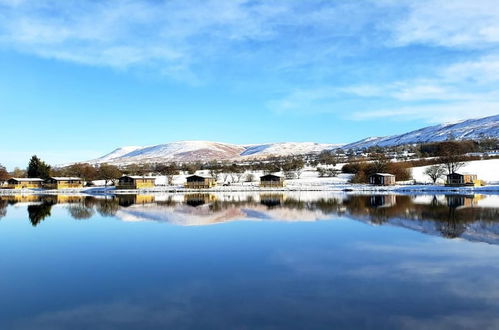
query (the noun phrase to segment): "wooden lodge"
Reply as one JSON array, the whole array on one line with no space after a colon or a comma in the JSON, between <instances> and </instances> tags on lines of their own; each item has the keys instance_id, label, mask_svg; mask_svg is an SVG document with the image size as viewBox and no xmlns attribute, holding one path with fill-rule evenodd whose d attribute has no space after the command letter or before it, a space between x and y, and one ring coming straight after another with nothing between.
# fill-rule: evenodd
<instances>
[{"instance_id":1,"label":"wooden lodge","mask_svg":"<svg viewBox=\"0 0 499 330\"><path fill-rule=\"evenodd\" d=\"M467 174L451 173L447 175L446 187L447 186L452 186L456 187L463 186L472 186L476 187L481 186L483 185L482 181L478 179L476 174Z\"/></svg>"},{"instance_id":2,"label":"wooden lodge","mask_svg":"<svg viewBox=\"0 0 499 330\"><path fill-rule=\"evenodd\" d=\"M123 177L119 178L118 183L116 187L116 189L142 189L151 188L155 187L155 183L156 179L155 177L135 176L121 176Z\"/></svg>"},{"instance_id":3,"label":"wooden lodge","mask_svg":"<svg viewBox=\"0 0 499 330\"><path fill-rule=\"evenodd\" d=\"M395 175L387 173L376 173L369 176L369 183L375 185L394 185L396 181L395 180Z\"/></svg>"},{"instance_id":4,"label":"wooden lodge","mask_svg":"<svg viewBox=\"0 0 499 330\"><path fill-rule=\"evenodd\" d=\"M186 178L185 188L192 189L205 189L210 188L216 186L217 182L214 178L197 175L191 175Z\"/></svg>"},{"instance_id":5,"label":"wooden lodge","mask_svg":"<svg viewBox=\"0 0 499 330\"><path fill-rule=\"evenodd\" d=\"M261 176L260 179L260 187L265 188L275 188L284 187L285 185L284 178L280 176L271 174L266 174L268 175Z\"/></svg>"},{"instance_id":6,"label":"wooden lodge","mask_svg":"<svg viewBox=\"0 0 499 330\"><path fill-rule=\"evenodd\" d=\"M83 181L81 178L77 177L52 177L48 179L44 182L44 187L48 189L68 189L83 188Z\"/></svg>"},{"instance_id":7,"label":"wooden lodge","mask_svg":"<svg viewBox=\"0 0 499 330\"><path fill-rule=\"evenodd\" d=\"M42 188L42 187L44 180L39 178L9 178L11 179L7 180L7 184L6 188L9 189L33 189Z\"/></svg>"}]
</instances>

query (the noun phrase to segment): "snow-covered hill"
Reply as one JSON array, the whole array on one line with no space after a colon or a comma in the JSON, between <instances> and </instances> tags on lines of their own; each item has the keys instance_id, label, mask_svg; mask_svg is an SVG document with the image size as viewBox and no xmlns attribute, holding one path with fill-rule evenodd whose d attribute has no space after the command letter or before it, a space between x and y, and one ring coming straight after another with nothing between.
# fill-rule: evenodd
<instances>
[{"instance_id":1,"label":"snow-covered hill","mask_svg":"<svg viewBox=\"0 0 499 330\"><path fill-rule=\"evenodd\" d=\"M499 115L492 116L478 119L471 119L455 123L436 125L409 132L404 134L384 137L371 137L349 144L343 146L344 150L351 149L362 149L377 146L385 147L409 144L444 141L451 137L458 140L475 139L479 139L483 137L499 137Z\"/></svg>"},{"instance_id":2,"label":"snow-covered hill","mask_svg":"<svg viewBox=\"0 0 499 330\"><path fill-rule=\"evenodd\" d=\"M340 146L333 144L323 144L306 142L292 143L291 142L254 145L239 145L206 141L181 141L151 146L141 147L132 146L119 148L108 154L100 158L90 161L90 163L105 163L126 164L142 162L177 161L182 162L195 161L218 160L262 158L273 156L284 156L315 153L325 150L330 150Z\"/></svg>"},{"instance_id":3,"label":"snow-covered hill","mask_svg":"<svg viewBox=\"0 0 499 330\"><path fill-rule=\"evenodd\" d=\"M289 142L246 145L242 145L205 141L182 141L143 147L131 146L119 148L100 158L90 161L90 163L104 163L125 164L145 162L161 162L176 161L181 162L219 160L239 160L261 158L273 156L284 156L317 153L326 150L332 150L340 147L345 150L352 149L361 149L373 146L391 146L429 142L445 141L451 137L459 140L466 139L479 139L485 137L499 137L499 115L478 119L472 119L451 124L436 125L399 135L384 137L371 137L347 145L306 142Z\"/></svg>"}]
</instances>

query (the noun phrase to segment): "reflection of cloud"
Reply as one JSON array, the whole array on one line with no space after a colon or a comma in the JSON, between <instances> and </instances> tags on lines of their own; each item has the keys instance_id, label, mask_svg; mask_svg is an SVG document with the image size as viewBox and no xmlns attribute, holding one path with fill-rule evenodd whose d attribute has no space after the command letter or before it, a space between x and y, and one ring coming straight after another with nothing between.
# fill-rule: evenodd
<instances>
[{"instance_id":1,"label":"reflection of cloud","mask_svg":"<svg viewBox=\"0 0 499 330\"><path fill-rule=\"evenodd\" d=\"M324 250L320 249L302 248L275 253L272 259L275 263L286 267L288 271L308 277L321 278L346 278L350 281L362 283L384 283L394 288L405 285L406 289L423 287L437 295L462 304L470 304L469 315L465 316L460 315L459 310L451 311L434 318L438 329L447 329L452 325L459 326L466 323L483 322L471 306L482 305L484 315L489 310L495 310L499 296L499 280L496 276L499 272L499 247L485 244L471 243L461 240L444 240L440 238L421 241L410 241L387 243L380 243L372 241L357 243L351 246ZM431 324L428 319L404 318L400 323L407 329L421 321L420 325ZM491 328L497 323L498 319L491 319L483 323ZM454 319L456 313L460 316Z\"/></svg>"},{"instance_id":2,"label":"reflection of cloud","mask_svg":"<svg viewBox=\"0 0 499 330\"><path fill-rule=\"evenodd\" d=\"M182 287L158 294L149 294L146 298L138 296L112 300L106 302L85 304L60 310L45 312L28 319L17 322L12 328L26 330L34 329L39 330L80 329L125 329L129 328L140 329L165 328L185 326L192 322L194 313L192 309L192 298L199 291L207 290L204 284L198 283L188 283Z\"/></svg>"},{"instance_id":3,"label":"reflection of cloud","mask_svg":"<svg viewBox=\"0 0 499 330\"><path fill-rule=\"evenodd\" d=\"M423 319L410 317L403 317L399 318L400 325L400 329L423 329L444 330L487 329L499 329L499 317L494 316L489 313L484 313L477 311L478 312L466 313L466 315L458 314L431 317Z\"/></svg>"}]
</instances>

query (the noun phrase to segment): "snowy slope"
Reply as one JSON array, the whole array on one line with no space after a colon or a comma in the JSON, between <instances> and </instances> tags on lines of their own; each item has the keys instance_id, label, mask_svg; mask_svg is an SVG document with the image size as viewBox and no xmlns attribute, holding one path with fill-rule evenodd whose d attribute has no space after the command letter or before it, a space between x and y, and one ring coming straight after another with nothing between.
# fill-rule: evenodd
<instances>
[{"instance_id":1,"label":"snowy slope","mask_svg":"<svg viewBox=\"0 0 499 330\"><path fill-rule=\"evenodd\" d=\"M294 143L290 142L269 144L253 145L239 145L206 141L181 141L151 146L141 147L127 147L119 148L108 154L100 158L90 161L90 163L104 163L127 164L139 162L178 161L182 162L193 161L236 159L262 158L272 156L282 156L315 153L325 150L330 150L340 146L336 144L323 144L308 142L304 142Z\"/></svg>"},{"instance_id":2,"label":"snowy slope","mask_svg":"<svg viewBox=\"0 0 499 330\"><path fill-rule=\"evenodd\" d=\"M499 115L478 119L473 119L451 124L438 125L424 128L400 135L385 137L372 137L346 145L305 142L288 142L246 145L242 145L205 141L182 141L143 147L132 146L119 148L100 158L88 162L91 163L105 163L126 164L144 162L152 162L177 161L182 162L216 160L238 160L262 158L273 156L284 156L317 153L326 150L332 150L340 147L346 150L367 148L373 146L390 146L447 140L451 136L457 139L478 139L484 137L499 137Z\"/></svg>"},{"instance_id":3,"label":"snowy slope","mask_svg":"<svg viewBox=\"0 0 499 330\"><path fill-rule=\"evenodd\" d=\"M372 146L379 146L384 147L419 143L444 141L451 137L458 140L471 139L478 139L482 137L499 137L499 115L492 116L478 119L472 119L450 124L444 124L432 126L413 131L399 135L384 137L372 137L349 144L343 146L344 149L361 149L368 148Z\"/></svg>"},{"instance_id":4,"label":"snowy slope","mask_svg":"<svg viewBox=\"0 0 499 330\"><path fill-rule=\"evenodd\" d=\"M113 151L110 153L98 158L99 162L105 162L121 157L125 155L141 148L143 147L135 146L126 146L124 147L118 148Z\"/></svg>"},{"instance_id":5,"label":"snowy slope","mask_svg":"<svg viewBox=\"0 0 499 330\"><path fill-rule=\"evenodd\" d=\"M291 142L284 142L280 143L273 143L257 145L251 145L245 146L245 151L240 156L255 157L262 157L276 155L300 155L312 153L318 153L325 150L329 150L342 146L338 144L324 144L309 142L301 142L297 143Z\"/></svg>"},{"instance_id":6,"label":"snowy slope","mask_svg":"<svg viewBox=\"0 0 499 330\"><path fill-rule=\"evenodd\" d=\"M212 159L230 159L239 156L245 149L244 147L237 145L213 142L205 141L180 141L176 142L144 147L130 147L120 148L103 157L90 161L90 163L105 163L103 162L125 164L129 163L140 162L169 161L174 159L177 161L192 161ZM124 151L129 150L129 152Z\"/></svg>"}]
</instances>

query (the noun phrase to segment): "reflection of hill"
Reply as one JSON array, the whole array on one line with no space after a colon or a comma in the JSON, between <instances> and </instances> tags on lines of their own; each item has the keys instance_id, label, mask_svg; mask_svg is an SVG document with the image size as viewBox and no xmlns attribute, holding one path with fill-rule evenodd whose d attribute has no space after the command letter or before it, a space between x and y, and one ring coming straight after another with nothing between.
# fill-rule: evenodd
<instances>
[{"instance_id":1,"label":"reflection of hill","mask_svg":"<svg viewBox=\"0 0 499 330\"><path fill-rule=\"evenodd\" d=\"M70 216L76 219L88 219L96 215L116 217L125 221L155 221L187 226L213 224L239 220L314 221L340 216L344 216L367 223L381 225L388 224L448 238L460 237L470 240L499 244L499 198L468 195L430 196L382 195L329 195L308 193L304 195L290 193L242 194L186 194L93 196L69 196L61 195L39 196L0 196L0 217L5 216L8 205L26 205L31 223L36 225L51 215L52 206L58 204L64 205Z\"/></svg>"},{"instance_id":2,"label":"reflection of hill","mask_svg":"<svg viewBox=\"0 0 499 330\"><path fill-rule=\"evenodd\" d=\"M181 204L174 206L150 205L132 206L125 209L120 209L116 214L117 217L125 221L156 221L188 226L197 225L203 225L219 223L238 220L265 220L288 221L314 221L327 218L328 216L320 211L300 210L295 210L284 208L269 208L266 206L258 204L238 205L224 205L222 208L218 202L211 204L206 204L194 207L187 204Z\"/></svg>"}]
</instances>

